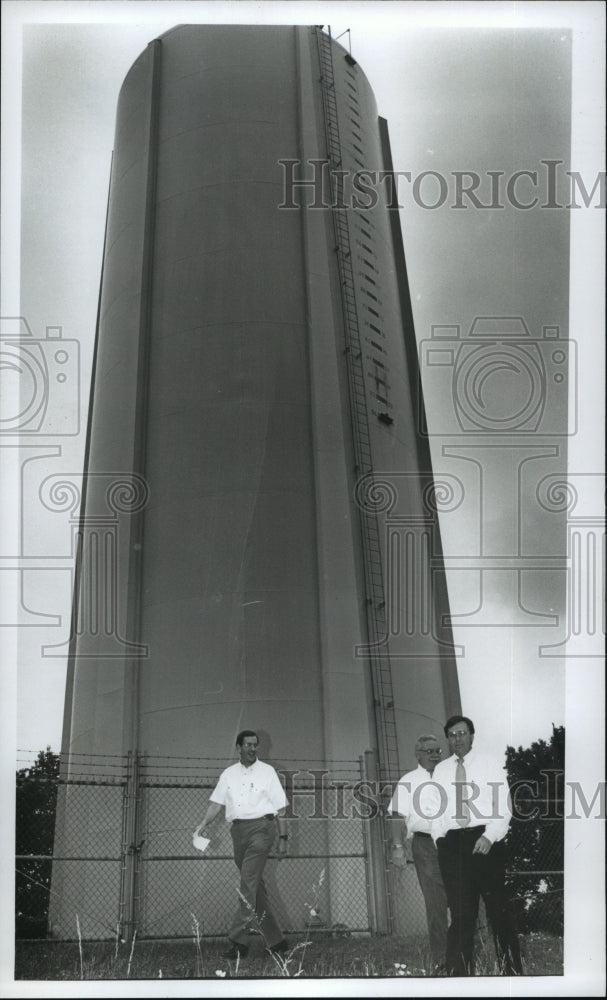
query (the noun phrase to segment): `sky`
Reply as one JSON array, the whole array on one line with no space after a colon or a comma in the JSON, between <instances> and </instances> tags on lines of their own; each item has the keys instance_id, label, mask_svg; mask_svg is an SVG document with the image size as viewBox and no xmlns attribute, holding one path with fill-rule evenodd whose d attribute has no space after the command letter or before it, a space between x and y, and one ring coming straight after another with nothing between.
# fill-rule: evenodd
<instances>
[{"instance_id":1,"label":"sky","mask_svg":"<svg viewBox=\"0 0 607 1000\"><path fill-rule=\"evenodd\" d=\"M36 340L51 326L61 326L71 359L78 356L80 397L66 395L55 404L79 412L79 433L29 448L19 457L14 447L0 447L4 482L22 483L8 498L0 534L5 569L19 556L33 560L16 600L28 610L18 636L12 627L2 629L7 745L31 752L60 745L65 659L40 656L41 645L66 641L71 595L70 524L41 508L38 487L47 474L77 472L81 467L116 101L120 84L132 62L154 36L184 21L310 23L330 19L333 37L349 28L352 51L372 85L380 114L388 120L395 169L400 172L401 223L425 390L434 473L460 480L465 502L441 520L464 712L477 720L478 741L493 751L551 736L551 724L564 724L574 740L602 733L602 668L596 636L577 637L565 662L562 643L571 567L566 558L566 536L573 520L541 500L567 467L582 498L576 510L593 519L600 517L596 479L602 464L603 336L602 213L592 205L574 210L541 205L569 203L566 169L580 172L589 191L602 164L602 4L416 3L230 4L194 3L51 3L4 4L4 73L17 83L9 98L3 86L3 120L12 142L3 142L3 317L25 316ZM529 330L530 352L546 375L540 424L471 449L452 392L453 365L466 361L465 349L446 371L427 365L437 330L451 342L466 335L476 317L521 317ZM479 406L520 390L512 372L481 372ZM558 328L570 379L557 387L553 345L547 344L543 328ZM470 184L470 173L481 178L477 196L487 209L458 194L457 184ZM549 168L559 175L554 197L549 193ZM19 579L13 568L1 575L3 584Z\"/></svg>"}]
</instances>

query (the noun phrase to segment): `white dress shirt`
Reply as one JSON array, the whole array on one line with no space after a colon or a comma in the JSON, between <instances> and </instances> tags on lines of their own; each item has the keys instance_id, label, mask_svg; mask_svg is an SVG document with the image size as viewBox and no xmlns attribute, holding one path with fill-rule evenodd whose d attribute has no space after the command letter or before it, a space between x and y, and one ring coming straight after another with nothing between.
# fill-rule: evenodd
<instances>
[{"instance_id":1,"label":"white dress shirt","mask_svg":"<svg viewBox=\"0 0 607 1000\"><path fill-rule=\"evenodd\" d=\"M440 802L440 796L429 771L419 765L415 770L405 773L398 782L391 801L387 809L388 813L397 813L405 819L408 837L415 833L431 833L431 820L437 813Z\"/></svg>"},{"instance_id":2,"label":"white dress shirt","mask_svg":"<svg viewBox=\"0 0 607 1000\"><path fill-rule=\"evenodd\" d=\"M269 814L273 814L289 804L275 769L259 759L248 767L238 762L223 771L210 797L211 801L225 806L225 817L228 822L238 819L257 819Z\"/></svg>"},{"instance_id":3,"label":"white dress shirt","mask_svg":"<svg viewBox=\"0 0 607 1000\"><path fill-rule=\"evenodd\" d=\"M473 748L463 759L466 775L466 783L463 797L467 800L470 817L469 828L485 825L484 836L492 843L503 839L507 833L512 814L506 773L504 767L495 759ZM435 841L446 834L448 830L461 828L456 819L456 770L458 759L455 754L436 765L432 778L441 796L441 805L431 827L432 835Z\"/></svg>"}]
</instances>

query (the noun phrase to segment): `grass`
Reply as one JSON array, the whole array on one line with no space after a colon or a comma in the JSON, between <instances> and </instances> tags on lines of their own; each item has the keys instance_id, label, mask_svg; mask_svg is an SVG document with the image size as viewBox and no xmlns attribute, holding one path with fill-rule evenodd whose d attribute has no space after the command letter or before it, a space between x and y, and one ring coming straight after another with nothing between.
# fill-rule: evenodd
<instances>
[{"instance_id":1,"label":"grass","mask_svg":"<svg viewBox=\"0 0 607 1000\"><path fill-rule=\"evenodd\" d=\"M117 980L259 978L279 978L299 975L303 978L366 978L423 977L428 975L430 966L425 937L401 937L395 936L338 938L323 934L314 935L310 941L290 939L291 951L278 961L265 953L261 937L253 937L249 955L238 963L221 958L226 942L206 941L195 934L190 941L137 941L118 945L114 942L83 942L19 941L16 947L15 980ZM563 975L563 951L561 938L541 933L533 933L520 938L526 976ZM491 942L481 940L477 949L477 975L497 975Z\"/></svg>"}]
</instances>

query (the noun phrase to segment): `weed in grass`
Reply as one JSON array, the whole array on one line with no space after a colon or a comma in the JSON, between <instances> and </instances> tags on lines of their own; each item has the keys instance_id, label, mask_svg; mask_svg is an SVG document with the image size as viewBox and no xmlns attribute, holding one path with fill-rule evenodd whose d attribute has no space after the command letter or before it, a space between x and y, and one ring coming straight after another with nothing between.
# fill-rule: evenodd
<instances>
[{"instance_id":1,"label":"weed in grass","mask_svg":"<svg viewBox=\"0 0 607 1000\"><path fill-rule=\"evenodd\" d=\"M201 944L200 924L195 914L191 912L194 934L194 940L196 959L196 968L195 972L196 978L202 978L204 975L204 967Z\"/></svg>"},{"instance_id":2,"label":"weed in grass","mask_svg":"<svg viewBox=\"0 0 607 1000\"><path fill-rule=\"evenodd\" d=\"M127 968L126 977L127 979L130 978L130 974L133 960L135 944L137 935L137 930L135 930L133 934Z\"/></svg>"},{"instance_id":3,"label":"weed in grass","mask_svg":"<svg viewBox=\"0 0 607 1000\"><path fill-rule=\"evenodd\" d=\"M80 966L80 976L81 980L84 979L83 953L82 946L82 939L79 918L78 914L76 914L76 922L78 941L79 950Z\"/></svg>"},{"instance_id":4,"label":"weed in grass","mask_svg":"<svg viewBox=\"0 0 607 1000\"><path fill-rule=\"evenodd\" d=\"M474 962L475 974L478 976L505 976L505 964L506 960L505 956L500 959L496 955L494 943L485 928L480 928L476 937ZM524 959L523 961L523 969L525 969Z\"/></svg>"},{"instance_id":5,"label":"weed in grass","mask_svg":"<svg viewBox=\"0 0 607 1000\"><path fill-rule=\"evenodd\" d=\"M320 920L320 896L325 877L325 867L320 872L317 882L312 885L312 902L303 904L308 912L308 921L306 927L306 932L304 940L294 945L292 949L284 954L277 954L270 949L270 954L278 969L281 976L296 978L304 975L303 964L307 948L311 945L310 936L312 923L318 924ZM291 966L297 970L292 972ZM295 955L299 951L299 956Z\"/></svg>"},{"instance_id":6,"label":"weed in grass","mask_svg":"<svg viewBox=\"0 0 607 1000\"><path fill-rule=\"evenodd\" d=\"M312 902L304 904L308 911L309 917L306 927L306 932L304 940L296 944L289 950L285 952L276 952L264 936L262 928L263 914L258 918L251 904L239 890L239 897L249 912L251 918L251 922L255 921L264 940L267 951L280 977L291 978L297 978L305 975L303 964L306 952L311 943L310 938L311 924L318 921L320 895L325 876L325 868L320 871L317 882L312 885ZM336 925L344 928L348 937L349 932L345 925ZM240 956L238 956L237 965L234 975L238 975L238 963Z\"/></svg>"}]
</instances>

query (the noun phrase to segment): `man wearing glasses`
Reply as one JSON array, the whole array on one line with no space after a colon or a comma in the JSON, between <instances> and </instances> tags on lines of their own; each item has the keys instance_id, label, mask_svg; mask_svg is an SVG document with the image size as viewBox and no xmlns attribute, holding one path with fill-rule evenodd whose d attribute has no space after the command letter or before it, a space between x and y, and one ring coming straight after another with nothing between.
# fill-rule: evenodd
<instances>
[{"instance_id":1,"label":"man wearing glasses","mask_svg":"<svg viewBox=\"0 0 607 1000\"><path fill-rule=\"evenodd\" d=\"M398 867L404 867L406 860L405 841L411 837L411 851L418 879L424 899L431 954L436 975L444 972L447 932L447 898L439 867L437 851L431 835L431 818L437 814L437 805L441 805L431 780L435 767L441 759L442 751L436 737L432 735L421 735L415 743L415 756L419 764L416 769L403 775L396 788L388 810L392 817L390 828L392 836L392 863Z\"/></svg>"},{"instance_id":2,"label":"man wearing glasses","mask_svg":"<svg viewBox=\"0 0 607 1000\"><path fill-rule=\"evenodd\" d=\"M437 845L439 862L451 914L451 921L447 935L447 974L455 976L474 975L473 947L480 895L482 896L495 941L499 973L506 975L518 975L523 973L517 934L505 884L505 838L511 818L507 781L503 766L495 759L473 748L475 728L470 718L459 715L450 718L444 728L452 756L437 764L432 777L441 795L441 807L432 823L432 835Z\"/></svg>"}]
</instances>

